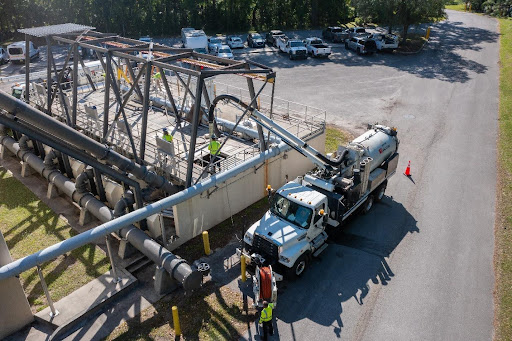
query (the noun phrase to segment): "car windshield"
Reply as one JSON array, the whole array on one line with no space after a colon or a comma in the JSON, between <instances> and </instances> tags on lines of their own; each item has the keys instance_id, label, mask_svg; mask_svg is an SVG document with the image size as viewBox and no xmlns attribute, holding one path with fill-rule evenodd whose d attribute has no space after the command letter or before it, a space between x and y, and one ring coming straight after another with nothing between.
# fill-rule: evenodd
<instances>
[{"instance_id":1,"label":"car windshield","mask_svg":"<svg viewBox=\"0 0 512 341\"><path fill-rule=\"evenodd\" d=\"M252 37L252 39L262 39L261 35L259 34L253 34Z\"/></svg>"},{"instance_id":2,"label":"car windshield","mask_svg":"<svg viewBox=\"0 0 512 341\"><path fill-rule=\"evenodd\" d=\"M230 48L219 48L218 53L231 53L231 52Z\"/></svg>"},{"instance_id":3,"label":"car windshield","mask_svg":"<svg viewBox=\"0 0 512 341\"><path fill-rule=\"evenodd\" d=\"M332 29L332 32L336 33L344 31L340 28L334 28L336 29Z\"/></svg>"},{"instance_id":4,"label":"car windshield","mask_svg":"<svg viewBox=\"0 0 512 341\"><path fill-rule=\"evenodd\" d=\"M358 28L360 29L356 29L356 33L365 33L366 32L364 28Z\"/></svg>"},{"instance_id":5,"label":"car windshield","mask_svg":"<svg viewBox=\"0 0 512 341\"><path fill-rule=\"evenodd\" d=\"M241 38L232 38L233 43L234 42L238 42L236 43L241 42Z\"/></svg>"},{"instance_id":6,"label":"car windshield","mask_svg":"<svg viewBox=\"0 0 512 341\"><path fill-rule=\"evenodd\" d=\"M222 41L218 38L211 38L210 41L210 43L215 44L220 44L221 42Z\"/></svg>"},{"instance_id":7,"label":"car windshield","mask_svg":"<svg viewBox=\"0 0 512 341\"><path fill-rule=\"evenodd\" d=\"M290 46L293 47L298 47L303 46L303 43L301 42L296 41L292 41L291 43L290 41Z\"/></svg>"},{"instance_id":8,"label":"car windshield","mask_svg":"<svg viewBox=\"0 0 512 341\"><path fill-rule=\"evenodd\" d=\"M297 225L303 228L307 228L310 224L312 215L312 211L309 207L302 206L295 202L291 201L279 194L275 194L272 200L271 207L270 209L273 214L289 222Z\"/></svg>"},{"instance_id":9,"label":"car windshield","mask_svg":"<svg viewBox=\"0 0 512 341\"><path fill-rule=\"evenodd\" d=\"M197 48L193 50L196 52L206 54L207 52L205 48Z\"/></svg>"}]
</instances>

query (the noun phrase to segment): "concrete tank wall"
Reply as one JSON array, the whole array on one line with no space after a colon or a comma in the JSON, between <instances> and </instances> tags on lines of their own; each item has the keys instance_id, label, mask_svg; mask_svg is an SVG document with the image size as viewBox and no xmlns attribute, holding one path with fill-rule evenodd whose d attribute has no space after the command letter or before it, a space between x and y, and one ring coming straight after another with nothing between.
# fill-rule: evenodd
<instances>
[{"instance_id":1,"label":"concrete tank wall","mask_svg":"<svg viewBox=\"0 0 512 341\"><path fill-rule=\"evenodd\" d=\"M173 207L174 212L176 231L179 238L168 247L171 251L196 236L244 209L267 195L266 188L267 184L271 184L273 188L278 188L286 183L286 175L289 181L313 169L313 164L306 158L293 149L270 160L264 165L259 165L256 172L254 168L246 171L222 184L219 188L211 189L209 193L205 192ZM307 142L316 149L323 152L325 148L325 132L311 139Z\"/></svg>"}]
</instances>

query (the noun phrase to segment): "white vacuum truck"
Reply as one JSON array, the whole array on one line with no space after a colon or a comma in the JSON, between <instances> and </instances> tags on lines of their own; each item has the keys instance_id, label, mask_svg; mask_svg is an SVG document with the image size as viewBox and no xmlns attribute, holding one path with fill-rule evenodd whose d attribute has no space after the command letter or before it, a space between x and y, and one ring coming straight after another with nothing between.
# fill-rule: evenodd
<instances>
[{"instance_id":1,"label":"white vacuum truck","mask_svg":"<svg viewBox=\"0 0 512 341\"><path fill-rule=\"evenodd\" d=\"M280 127L256 110L252 110L251 118L276 135L294 149L300 152L318 166L315 170L288 183L274 191L269 188L270 208L261 219L250 227L244 235L244 250L237 250L250 262L256 262L259 267L272 265L274 278L281 279L281 274L290 277L298 277L304 272L311 257L318 256L327 246L326 226L338 227L353 213L361 211L366 214L376 202L383 198L388 179L395 174L399 157L397 152L399 143L396 129L380 125L372 125L367 132L352 141L344 148L339 148L335 159L324 156L306 143Z\"/></svg>"}]
</instances>

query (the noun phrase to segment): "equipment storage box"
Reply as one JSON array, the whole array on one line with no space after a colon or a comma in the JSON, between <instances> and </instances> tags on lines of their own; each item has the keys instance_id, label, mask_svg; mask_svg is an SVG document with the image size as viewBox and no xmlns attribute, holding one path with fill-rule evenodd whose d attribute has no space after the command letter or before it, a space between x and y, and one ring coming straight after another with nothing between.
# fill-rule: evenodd
<instances>
[{"instance_id":1,"label":"equipment storage box","mask_svg":"<svg viewBox=\"0 0 512 341\"><path fill-rule=\"evenodd\" d=\"M380 168L376 168L373 172L370 173L368 181L368 187L370 191L373 191L384 179L386 175L386 171L384 169Z\"/></svg>"},{"instance_id":2,"label":"equipment storage box","mask_svg":"<svg viewBox=\"0 0 512 341\"><path fill-rule=\"evenodd\" d=\"M388 177L396 171L397 166L399 158L399 154L397 153L396 153L384 164L383 168L387 169L386 170L386 177Z\"/></svg>"}]
</instances>

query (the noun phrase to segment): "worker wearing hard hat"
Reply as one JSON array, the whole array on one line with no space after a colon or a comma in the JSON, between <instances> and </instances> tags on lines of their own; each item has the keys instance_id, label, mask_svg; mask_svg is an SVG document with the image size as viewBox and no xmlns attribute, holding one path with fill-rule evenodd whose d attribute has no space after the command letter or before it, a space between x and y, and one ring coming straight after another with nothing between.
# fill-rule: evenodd
<instances>
[{"instance_id":1,"label":"worker wearing hard hat","mask_svg":"<svg viewBox=\"0 0 512 341\"><path fill-rule=\"evenodd\" d=\"M272 315L272 311L274 308L274 304L272 303L268 303L267 301L263 301L263 310L261 311L261 315L259 321L262 325L263 329L263 340L267 340L268 334L273 335Z\"/></svg>"},{"instance_id":2,"label":"worker wearing hard hat","mask_svg":"<svg viewBox=\"0 0 512 341\"><path fill-rule=\"evenodd\" d=\"M214 174L216 168L215 163L218 159L217 155L218 155L221 145L216 135L212 135L211 140L208 146L208 149L210 152L211 170ZM220 171L220 165L218 165L219 169Z\"/></svg>"},{"instance_id":3,"label":"worker wearing hard hat","mask_svg":"<svg viewBox=\"0 0 512 341\"><path fill-rule=\"evenodd\" d=\"M162 139L163 139L168 142L171 143L173 139L173 136L169 134L168 130L166 129L168 128L163 128L163 134Z\"/></svg>"}]
</instances>

